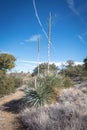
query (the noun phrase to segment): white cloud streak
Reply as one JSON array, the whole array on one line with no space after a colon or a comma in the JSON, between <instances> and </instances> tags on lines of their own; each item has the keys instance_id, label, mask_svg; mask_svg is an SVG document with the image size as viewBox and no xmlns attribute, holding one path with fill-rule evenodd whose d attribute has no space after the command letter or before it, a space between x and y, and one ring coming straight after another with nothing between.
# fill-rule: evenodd
<instances>
[{"instance_id":1,"label":"white cloud streak","mask_svg":"<svg viewBox=\"0 0 87 130\"><path fill-rule=\"evenodd\" d=\"M73 11L76 15L80 16L79 12L78 12L75 8L74 0L67 0L68 7L72 10L72 13Z\"/></svg>"},{"instance_id":2,"label":"white cloud streak","mask_svg":"<svg viewBox=\"0 0 87 130\"><path fill-rule=\"evenodd\" d=\"M60 66L64 64L65 66L66 64L67 63L63 61L59 62L51 61L50 64L54 64L53 63L57 66ZM23 60L18 61L24 63L25 63L38 64L38 61L33 61ZM75 61L75 63L74 61L75 65L82 64L82 62ZM47 63L48 62L40 61L39 64L43 63Z\"/></svg>"},{"instance_id":3,"label":"white cloud streak","mask_svg":"<svg viewBox=\"0 0 87 130\"><path fill-rule=\"evenodd\" d=\"M38 62L38 61L31 61L23 60L18 61L22 63L26 63L37 64ZM41 62L39 62L39 63L43 63Z\"/></svg>"},{"instance_id":4,"label":"white cloud streak","mask_svg":"<svg viewBox=\"0 0 87 130\"><path fill-rule=\"evenodd\" d=\"M16 64L16 67L14 69L13 68L11 72L21 72L22 71L28 73L26 72L31 72L31 74L33 70L38 64L38 62L36 61L20 60L18 60ZM55 62L54 60L54 62L50 62L50 64L54 64L53 63L57 66L60 67L62 67L62 65L66 65L66 62L61 62L63 61L59 62ZM76 66L77 65L80 64L81 65L84 63L82 62L76 62L78 61L74 62ZM46 62L41 61L40 63L39 61L39 64L44 63L48 63Z\"/></svg>"},{"instance_id":5,"label":"white cloud streak","mask_svg":"<svg viewBox=\"0 0 87 130\"><path fill-rule=\"evenodd\" d=\"M86 23L83 18L80 14L80 12L75 8L75 4L74 0L66 0L66 1L68 5L68 6L75 15L77 15L83 24L86 25Z\"/></svg>"},{"instance_id":6,"label":"white cloud streak","mask_svg":"<svg viewBox=\"0 0 87 130\"><path fill-rule=\"evenodd\" d=\"M78 38L81 42L81 43L85 44L86 43L83 36L81 35L76 36L78 37Z\"/></svg>"},{"instance_id":7,"label":"white cloud streak","mask_svg":"<svg viewBox=\"0 0 87 130\"><path fill-rule=\"evenodd\" d=\"M7 53L8 55L8 52L4 50L0 50L0 53Z\"/></svg>"},{"instance_id":8,"label":"white cloud streak","mask_svg":"<svg viewBox=\"0 0 87 130\"><path fill-rule=\"evenodd\" d=\"M86 32L81 35L83 36L87 36L87 32Z\"/></svg>"},{"instance_id":9,"label":"white cloud streak","mask_svg":"<svg viewBox=\"0 0 87 130\"><path fill-rule=\"evenodd\" d=\"M51 62L49 63L52 64L54 63L56 66L61 67L62 65L66 65L68 63L64 62ZM82 62L75 61L75 63L74 61L75 65L82 65L84 63Z\"/></svg>"},{"instance_id":10,"label":"white cloud streak","mask_svg":"<svg viewBox=\"0 0 87 130\"><path fill-rule=\"evenodd\" d=\"M82 65L83 63L84 62L80 62L76 61L75 64L76 65Z\"/></svg>"},{"instance_id":11,"label":"white cloud streak","mask_svg":"<svg viewBox=\"0 0 87 130\"><path fill-rule=\"evenodd\" d=\"M33 0L33 8L34 6L35 15L41 28L43 32L47 39L47 37L48 37L46 32L42 24L39 16L37 10L35 2L35 0Z\"/></svg>"},{"instance_id":12,"label":"white cloud streak","mask_svg":"<svg viewBox=\"0 0 87 130\"><path fill-rule=\"evenodd\" d=\"M40 35L39 35L34 35L32 36L28 39L25 40L25 42L36 42L39 36L40 38Z\"/></svg>"},{"instance_id":13,"label":"white cloud streak","mask_svg":"<svg viewBox=\"0 0 87 130\"><path fill-rule=\"evenodd\" d=\"M38 64L32 64L32 62L22 61L24 60L18 60L16 63L15 69L14 67L11 71L12 72L21 72L22 71L27 73L28 72L32 72L33 70L37 65Z\"/></svg>"}]
</instances>

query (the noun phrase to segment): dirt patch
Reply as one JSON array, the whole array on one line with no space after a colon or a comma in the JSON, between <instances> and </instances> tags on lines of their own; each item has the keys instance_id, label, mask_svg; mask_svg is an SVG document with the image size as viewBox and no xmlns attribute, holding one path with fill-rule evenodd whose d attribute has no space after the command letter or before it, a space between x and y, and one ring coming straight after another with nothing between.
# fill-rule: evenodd
<instances>
[{"instance_id":1,"label":"dirt patch","mask_svg":"<svg viewBox=\"0 0 87 130\"><path fill-rule=\"evenodd\" d=\"M16 119L18 115L19 111L19 107L18 106L20 105L22 97L23 97L24 92L20 90L17 91L13 94L6 96L0 99L0 130L15 130L16 129L17 130L18 126L18 123Z\"/></svg>"}]
</instances>

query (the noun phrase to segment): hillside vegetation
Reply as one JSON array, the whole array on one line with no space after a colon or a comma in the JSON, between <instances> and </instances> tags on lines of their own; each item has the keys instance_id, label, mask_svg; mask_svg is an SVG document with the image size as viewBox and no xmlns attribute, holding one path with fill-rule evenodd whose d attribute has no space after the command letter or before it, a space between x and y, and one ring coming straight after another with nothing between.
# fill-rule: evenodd
<instances>
[{"instance_id":1,"label":"hillside vegetation","mask_svg":"<svg viewBox=\"0 0 87 130\"><path fill-rule=\"evenodd\" d=\"M61 70L57 69L58 70L56 74L54 68L54 72L51 68L50 71L49 76L47 73L47 64L43 64L39 66L44 69L44 74L43 71L40 71L39 78L38 76L34 77L33 78L29 83L28 86L27 91L25 91L25 95L23 99L23 103L24 103L26 107L22 108L19 118L20 125L21 129L26 130L87 130L87 69L86 60L85 58L83 65L75 65L73 61L71 60L67 61L67 65L62 68ZM38 68L35 68L33 74L37 75L38 73Z\"/></svg>"},{"instance_id":2,"label":"hillside vegetation","mask_svg":"<svg viewBox=\"0 0 87 130\"><path fill-rule=\"evenodd\" d=\"M24 130L87 130L87 58L84 59L82 65L75 65L74 61L70 60L66 61L66 65L63 65L60 70L55 64L51 64L49 67L49 75L48 72L47 68L48 63L40 64L39 67L39 75L38 72L38 67L36 67L31 75L23 74L24 73L18 74L16 73L12 74L12 73L8 74L7 72L15 66L15 60L16 60L14 56L6 54L5 55L1 54L0 55L0 59L1 57L0 64L0 97L2 97L9 94L19 90L23 91L24 95L20 101L17 108L20 110L19 113L18 118L16 119L19 124L19 129ZM22 86L26 86L23 89Z\"/></svg>"}]
</instances>

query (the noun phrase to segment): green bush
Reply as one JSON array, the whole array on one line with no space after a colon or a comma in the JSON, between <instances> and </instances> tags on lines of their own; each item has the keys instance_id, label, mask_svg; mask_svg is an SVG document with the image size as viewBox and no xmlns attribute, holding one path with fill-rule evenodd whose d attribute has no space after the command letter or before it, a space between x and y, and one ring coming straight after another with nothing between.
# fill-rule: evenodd
<instances>
[{"instance_id":1,"label":"green bush","mask_svg":"<svg viewBox=\"0 0 87 130\"><path fill-rule=\"evenodd\" d=\"M4 73L1 69L0 72L0 78Z\"/></svg>"},{"instance_id":2,"label":"green bush","mask_svg":"<svg viewBox=\"0 0 87 130\"><path fill-rule=\"evenodd\" d=\"M13 78L15 85L14 87L17 88L21 86L22 84L22 79L21 78L17 78L13 77Z\"/></svg>"},{"instance_id":3,"label":"green bush","mask_svg":"<svg viewBox=\"0 0 87 130\"><path fill-rule=\"evenodd\" d=\"M73 86L72 79L71 81L70 77L67 76L66 78L65 76L63 82L64 88L68 88L72 86Z\"/></svg>"},{"instance_id":4,"label":"green bush","mask_svg":"<svg viewBox=\"0 0 87 130\"><path fill-rule=\"evenodd\" d=\"M1 97L5 95L9 94L15 91L15 89L21 86L22 82L23 81L19 78L16 78L8 75L6 74L0 74L0 97Z\"/></svg>"},{"instance_id":5,"label":"green bush","mask_svg":"<svg viewBox=\"0 0 87 130\"><path fill-rule=\"evenodd\" d=\"M0 97L1 97L8 94L12 92L14 92L14 85L15 87L14 79L10 77L8 77L4 75L2 76L0 76Z\"/></svg>"},{"instance_id":6,"label":"green bush","mask_svg":"<svg viewBox=\"0 0 87 130\"><path fill-rule=\"evenodd\" d=\"M81 72L79 78L81 79L79 80L85 81L83 80L87 80L87 71L86 70Z\"/></svg>"}]
</instances>

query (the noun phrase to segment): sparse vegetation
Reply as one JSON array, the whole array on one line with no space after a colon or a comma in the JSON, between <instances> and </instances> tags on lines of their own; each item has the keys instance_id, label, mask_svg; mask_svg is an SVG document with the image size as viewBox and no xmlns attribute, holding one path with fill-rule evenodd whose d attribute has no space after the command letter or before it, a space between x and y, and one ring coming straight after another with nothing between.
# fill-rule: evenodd
<instances>
[{"instance_id":1,"label":"sparse vegetation","mask_svg":"<svg viewBox=\"0 0 87 130\"><path fill-rule=\"evenodd\" d=\"M85 57L83 61L84 63L84 69L87 70L87 57L86 58Z\"/></svg>"},{"instance_id":2,"label":"sparse vegetation","mask_svg":"<svg viewBox=\"0 0 87 130\"><path fill-rule=\"evenodd\" d=\"M0 97L5 96L3 95L7 95L15 91L16 89L16 88L20 87L21 84L22 86L22 80L19 78L12 77L8 75L4 74L6 75L1 75L0 78Z\"/></svg>"},{"instance_id":3,"label":"sparse vegetation","mask_svg":"<svg viewBox=\"0 0 87 130\"><path fill-rule=\"evenodd\" d=\"M58 104L50 106L46 107L43 107L36 109L35 108L31 110L27 109L27 108L21 113L19 118L21 127L22 130L84 130L82 129L86 130L87 128L87 124L86 119L87 121L87 116L84 115L72 105L67 105L65 106Z\"/></svg>"},{"instance_id":4,"label":"sparse vegetation","mask_svg":"<svg viewBox=\"0 0 87 130\"><path fill-rule=\"evenodd\" d=\"M15 89L21 86L22 84L22 79L20 78L13 77L13 78L15 85Z\"/></svg>"},{"instance_id":5,"label":"sparse vegetation","mask_svg":"<svg viewBox=\"0 0 87 130\"><path fill-rule=\"evenodd\" d=\"M25 104L26 104L31 107L34 106L34 107L37 106L35 107L41 106L47 104L56 102L60 92L63 88L67 88L73 86L71 79L68 77L66 77L62 78L62 77L58 75L54 76L56 75L48 75L50 76L46 75L48 76L37 77L36 85L36 89L35 86L35 80L31 81L31 84L29 84L33 86L30 87L30 85L26 92L24 98L24 100Z\"/></svg>"},{"instance_id":6,"label":"sparse vegetation","mask_svg":"<svg viewBox=\"0 0 87 130\"><path fill-rule=\"evenodd\" d=\"M64 88L68 88L73 86L73 83L71 79L69 78L71 77L66 76L66 78L65 76L63 80Z\"/></svg>"},{"instance_id":7,"label":"sparse vegetation","mask_svg":"<svg viewBox=\"0 0 87 130\"><path fill-rule=\"evenodd\" d=\"M82 65L76 65L70 60L71 61L67 62L67 66L60 71L59 73L55 73L57 74L53 76L51 72L49 76L47 75L39 75L42 77L37 77L36 88L35 87L35 81L32 81L28 90L25 94L25 95L24 99L27 105L25 106L28 107L32 107L33 105L33 108L28 108L24 109L20 115L19 119L23 130L47 130L84 130L82 129L86 130L87 126L86 120L87 118L87 112L85 106L84 109L82 110L83 103L80 109L80 106L76 103L75 105L73 101L77 99L77 95L79 95L78 101L79 100L81 100L82 95L81 91L77 90L76 89L76 93L74 88L69 88L73 86L73 81L74 77L76 79L77 77L80 81L80 78L84 78L84 76L86 81L86 69L84 72L84 66ZM62 93L61 93L62 89L64 88L64 92ZM61 102L61 104L59 104L56 102ZM82 112L85 111L86 114L82 114L84 113ZM49 103L53 104L54 105L49 105ZM57 104L55 106L55 101ZM46 103L46 107L44 106ZM61 96L60 97L60 92L61 94ZM29 89L32 88L34 89ZM64 107L63 105L64 103Z\"/></svg>"},{"instance_id":8,"label":"sparse vegetation","mask_svg":"<svg viewBox=\"0 0 87 130\"><path fill-rule=\"evenodd\" d=\"M86 64L87 60L86 62L87 58L86 57L83 61L83 64L81 65L75 65L73 61L71 60L67 61L65 66L60 70L60 74L63 76L67 77L67 76L71 78L73 80L71 81L76 80L78 79L78 81L83 81L87 80L87 67L86 69L87 64L86 66L87 62Z\"/></svg>"},{"instance_id":9,"label":"sparse vegetation","mask_svg":"<svg viewBox=\"0 0 87 130\"><path fill-rule=\"evenodd\" d=\"M1 76L0 77L0 97L1 97L8 94L15 91L14 90L15 83L12 77L9 77L5 75Z\"/></svg>"},{"instance_id":10,"label":"sparse vegetation","mask_svg":"<svg viewBox=\"0 0 87 130\"><path fill-rule=\"evenodd\" d=\"M7 54L0 54L0 97L2 97L3 96L11 93L14 92L17 87L21 87L20 86L22 82L21 78L17 78L12 76L9 76L11 75L6 73L8 69L9 70L12 69L15 65L15 63L14 63L16 59L13 55Z\"/></svg>"},{"instance_id":11,"label":"sparse vegetation","mask_svg":"<svg viewBox=\"0 0 87 130\"><path fill-rule=\"evenodd\" d=\"M48 67L48 63L43 63L39 65L39 73L42 75L47 75ZM49 68L50 72L50 73L55 74L57 73L58 69L58 67L54 64L50 64ZM34 76L38 74L38 67L36 67L33 71L32 76Z\"/></svg>"},{"instance_id":12,"label":"sparse vegetation","mask_svg":"<svg viewBox=\"0 0 87 130\"><path fill-rule=\"evenodd\" d=\"M20 125L20 129L23 130L86 130L87 128L87 121L86 123L87 117L87 102L86 95L87 91L86 87L81 88L79 87L73 88L69 88L73 86L73 82L75 79L77 83L77 79L81 81L87 80L87 79L86 58L83 65L75 65L73 61L71 60L68 61L66 66L59 71L58 72L58 67L56 67L53 63L50 67L50 72L48 76L47 71L47 64L41 64L40 69L40 74L38 77L37 74L38 70L36 66L33 73L29 80L27 76L28 83L25 82L28 86L24 96L22 101L20 104L24 103L20 107L21 112L19 118L18 118ZM9 74L6 73L7 69L0 69L0 97L1 97L15 91L16 88L22 85L23 75L22 78L16 74L16 76Z\"/></svg>"}]
</instances>

